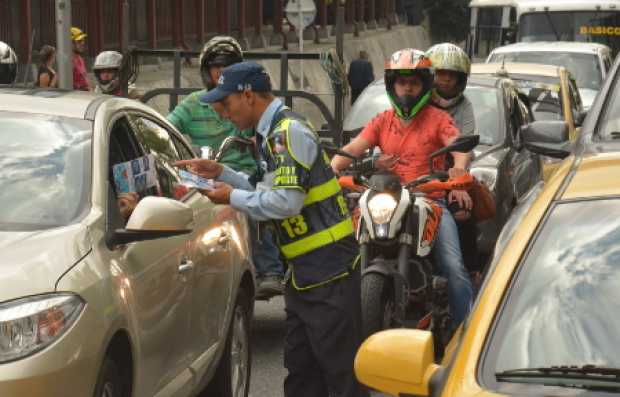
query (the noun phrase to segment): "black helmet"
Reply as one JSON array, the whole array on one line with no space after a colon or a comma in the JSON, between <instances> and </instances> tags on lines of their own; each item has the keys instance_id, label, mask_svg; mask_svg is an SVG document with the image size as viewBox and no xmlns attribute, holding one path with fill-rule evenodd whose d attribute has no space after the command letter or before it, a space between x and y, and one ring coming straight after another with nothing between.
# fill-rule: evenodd
<instances>
[{"instance_id":1,"label":"black helmet","mask_svg":"<svg viewBox=\"0 0 620 397\"><path fill-rule=\"evenodd\" d=\"M242 49L239 43L233 37L227 36L216 36L207 42L202 49L200 56L200 70L204 85L209 89L215 88L216 82L212 82L208 70L209 68L215 66L220 66L225 67L235 63L238 63L243 61Z\"/></svg>"},{"instance_id":2,"label":"black helmet","mask_svg":"<svg viewBox=\"0 0 620 397\"><path fill-rule=\"evenodd\" d=\"M16 54L10 46L4 42L0 41L0 84L11 84L15 81L17 73L17 66L18 62Z\"/></svg>"}]
</instances>

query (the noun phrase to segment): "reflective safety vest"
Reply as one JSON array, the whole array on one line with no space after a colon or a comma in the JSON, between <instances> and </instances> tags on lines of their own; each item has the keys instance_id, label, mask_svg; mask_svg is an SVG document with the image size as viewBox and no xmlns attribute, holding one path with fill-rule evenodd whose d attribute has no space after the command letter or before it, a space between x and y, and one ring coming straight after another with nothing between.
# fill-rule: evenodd
<instances>
[{"instance_id":1,"label":"reflective safety vest","mask_svg":"<svg viewBox=\"0 0 620 397\"><path fill-rule=\"evenodd\" d=\"M354 229L347 205L337 180L331 168L329 159L320 146L318 137L309 124L302 118L285 107L276 114L267 138L266 147L263 156L267 163L267 171L273 174L273 189L298 189L306 194L303 206L299 214L286 219L274 220L281 250L292 272L291 283L298 290L310 289L347 276L355 265L358 254L358 245L354 237ZM316 143L318 150L313 164L305 164L294 155L304 150L303 142L308 142L295 134L308 134ZM303 128L291 128L295 121L300 122Z\"/></svg>"}]
</instances>

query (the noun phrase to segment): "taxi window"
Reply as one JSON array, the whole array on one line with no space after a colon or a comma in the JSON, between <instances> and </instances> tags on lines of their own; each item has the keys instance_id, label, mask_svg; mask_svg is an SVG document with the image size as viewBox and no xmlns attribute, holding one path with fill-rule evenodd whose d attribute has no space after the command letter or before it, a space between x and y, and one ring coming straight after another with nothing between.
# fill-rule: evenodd
<instances>
[{"instance_id":1,"label":"taxi window","mask_svg":"<svg viewBox=\"0 0 620 397\"><path fill-rule=\"evenodd\" d=\"M559 366L575 366L594 365L620 369L620 317L612 314L620 311L620 240L620 203L617 198L563 203L555 205L516 272L515 276L497 313L497 320L487 342L485 357L481 368L484 386L500 393L526 395L542 395L547 391L542 384L545 380L540 378L514 379L498 381L497 374L507 370ZM552 385L569 388L572 380L553 379Z\"/></svg>"}]
</instances>

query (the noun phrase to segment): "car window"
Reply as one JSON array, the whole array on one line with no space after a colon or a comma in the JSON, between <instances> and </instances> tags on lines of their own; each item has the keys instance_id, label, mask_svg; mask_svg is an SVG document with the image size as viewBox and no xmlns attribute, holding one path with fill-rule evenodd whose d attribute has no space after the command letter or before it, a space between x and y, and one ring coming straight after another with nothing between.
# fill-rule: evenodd
<instances>
[{"instance_id":1,"label":"car window","mask_svg":"<svg viewBox=\"0 0 620 397\"><path fill-rule=\"evenodd\" d=\"M485 384L501 393L511 389L511 394L528 395L544 395L528 390L516 390L514 383L499 382L495 381L495 373L511 369L557 366L576 366L593 365L620 368L620 317L611 314L620 311L620 245L620 202L616 198L562 203L554 207L515 273L515 277L497 314L497 319L487 343L482 369Z\"/></svg>"},{"instance_id":2,"label":"car window","mask_svg":"<svg viewBox=\"0 0 620 397\"><path fill-rule=\"evenodd\" d=\"M466 89L464 94L471 103L473 109L477 132L480 136L480 143L486 145L494 145L503 141L505 137L500 124L500 117L502 117L502 112L498 105L501 103L501 98L499 95L498 89L489 87L477 86L469 85Z\"/></svg>"},{"instance_id":3,"label":"car window","mask_svg":"<svg viewBox=\"0 0 620 397\"><path fill-rule=\"evenodd\" d=\"M596 90L600 89L603 81L600 63L597 56L592 54L532 51L520 51L522 52L499 53L494 54L489 61L494 63L509 62L532 63L542 63L550 65L566 67L571 74L575 77L578 87Z\"/></svg>"},{"instance_id":4,"label":"car window","mask_svg":"<svg viewBox=\"0 0 620 397\"><path fill-rule=\"evenodd\" d=\"M147 164L148 160L145 152L138 142L127 118L123 117L115 121L110 134L109 163L109 178L114 191L117 196L121 193L136 192L142 197L152 195L162 195L156 180L150 187L142 183L143 189L140 182L146 182L145 177L138 176L143 171L147 171L148 167L141 166ZM128 171L130 165L126 165L124 169L121 163L129 163L133 166L131 174L134 179L130 186Z\"/></svg>"},{"instance_id":5,"label":"car window","mask_svg":"<svg viewBox=\"0 0 620 397\"><path fill-rule=\"evenodd\" d=\"M181 156L178 151L167 130L149 118L140 115L130 114L128 119L138 141L142 146L146 154L150 154L154 157L162 195L169 198L180 198L176 189L180 186L180 179L175 168L172 164L176 161L180 160Z\"/></svg>"},{"instance_id":6,"label":"car window","mask_svg":"<svg viewBox=\"0 0 620 397\"><path fill-rule=\"evenodd\" d=\"M39 230L64 226L77 222L87 213L90 206L91 179L92 125L91 121L53 116L23 113L0 112L0 135L3 139L3 143L0 147L0 224L0 231L24 231Z\"/></svg>"}]
</instances>

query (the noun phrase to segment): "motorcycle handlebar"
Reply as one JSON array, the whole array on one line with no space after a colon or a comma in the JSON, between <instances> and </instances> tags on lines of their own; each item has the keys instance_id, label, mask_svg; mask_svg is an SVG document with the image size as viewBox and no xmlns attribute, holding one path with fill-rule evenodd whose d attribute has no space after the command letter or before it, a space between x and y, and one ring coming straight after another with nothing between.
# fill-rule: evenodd
<instances>
[{"instance_id":1,"label":"motorcycle handlebar","mask_svg":"<svg viewBox=\"0 0 620 397\"><path fill-rule=\"evenodd\" d=\"M429 193L439 191L462 190L469 190L473 185L474 181L473 177L469 172L460 176L446 180L442 180L436 177L438 175L448 177L447 173L443 172L420 178L408 184L406 187L420 192Z\"/></svg>"}]
</instances>

